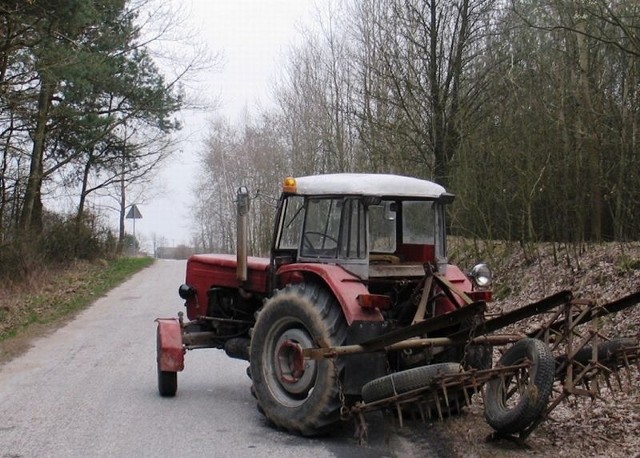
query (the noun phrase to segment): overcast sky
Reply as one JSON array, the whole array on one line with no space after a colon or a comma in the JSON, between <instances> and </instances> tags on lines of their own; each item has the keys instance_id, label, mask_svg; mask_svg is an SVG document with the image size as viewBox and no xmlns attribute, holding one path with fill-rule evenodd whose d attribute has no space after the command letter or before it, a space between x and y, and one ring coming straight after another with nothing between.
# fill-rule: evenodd
<instances>
[{"instance_id":1,"label":"overcast sky","mask_svg":"<svg viewBox=\"0 0 640 458\"><path fill-rule=\"evenodd\" d=\"M193 175L197 173L195 162L196 152L201 148L206 131L207 121L216 115L222 115L233 121L240 119L245 109L253 110L259 104L266 106L270 105L269 89L286 52L299 35L300 25L309 21L313 14L313 0L171 0L188 16L185 28L196 31L201 42L206 44L212 54L220 52L223 56L223 63L218 70L209 72L200 82L203 92L210 96L218 96L220 103L218 111L184 115L185 127L179 136L184 139L179 146L180 151L166 165L158 178L159 186L153 197L138 206L143 218L135 221L135 234L145 247L150 247L153 234L164 239L168 245L189 244L191 233L191 220L188 210L192 203L192 189ZM133 219L125 221L127 232L133 232Z\"/></svg>"}]
</instances>

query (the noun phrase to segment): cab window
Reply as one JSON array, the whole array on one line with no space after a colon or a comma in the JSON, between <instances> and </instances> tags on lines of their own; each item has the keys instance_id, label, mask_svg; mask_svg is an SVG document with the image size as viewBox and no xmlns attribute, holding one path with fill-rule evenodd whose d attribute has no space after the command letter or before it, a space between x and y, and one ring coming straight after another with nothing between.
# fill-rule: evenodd
<instances>
[{"instance_id":1,"label":"cab window","mask_svg":"<svg viewBox=\"0 0 640 458\"><path fill-rule=\"evenodd\" d=\"M343 204L342 199L318 198L307 200L306 217L302 237L300 252L302 256L321 257L337 257L338 243L340 232L340 223Z\"/></svg>"},{"instance_id":2,"label":"cab window","mask_svg":"<svg viewBox=\"0 0 640 458\"><path fill-rule=\"evenodd\" d=\"M300 196L292 196L287 198L285 205L284 219L282 223L281 234L278 247L281 249L298 249L300 236L302 229L304 218L304 199Z\"/></svg>"},{"instance_id":3,"label":"cab window","mask_svg":"<svg viewBox=\"0 0 640 458\"><path fill-rule=\"evenodd\" d=\"M408 244L416 244L433 245L435 242L435 235L436 221L435 206L433 201L404 201L402 205L402 233L403 243Z\"/></svg>"},{"instance_id":4,"label":"cab window","mask_svg":"<svg viewBox=\"0 0 640 458\"><path fill-rule=\"evenodd\" d=\"M368 208L369 218L370 252L389 253L394 253L396 250L396 203L391 201L385 201L378 205L370 205Z\"/></svg>"},{"instance_id":5,"label":"cab window","mask_svg":"<svg viewBox=\"0 0 640 458\"><path fill-rule=\"evenodd\" d=\"M340 253L342 258L359 259L364 259L367 255L365 212L363 203L358 199L347 199L344 203L342 222L342 236Z\"/></svg>"}]
</instances>

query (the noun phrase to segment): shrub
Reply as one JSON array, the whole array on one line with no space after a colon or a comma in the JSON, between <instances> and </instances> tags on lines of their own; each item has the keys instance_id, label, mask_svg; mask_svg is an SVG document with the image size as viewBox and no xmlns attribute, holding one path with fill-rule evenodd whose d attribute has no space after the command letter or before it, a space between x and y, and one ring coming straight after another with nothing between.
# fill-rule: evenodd
<instances>
[{"instance_id":1,"label":"shrub","mask_svg":"<svg viewBox=\"0 0 640 458\"><path fill-rule=\"evenodd\" d=\"M117 241L109 229L103 226L96 216L89 214L79 219L74 216L46 212L43 219L42 232L36 235L23 233L15 234L11 237L7 237L0 247L0 279L11 281L20 281L37 274L42 266L61 264L68 264L76 260L83 260L110 259L115 257Z\"/></svg>"}]
</instances>

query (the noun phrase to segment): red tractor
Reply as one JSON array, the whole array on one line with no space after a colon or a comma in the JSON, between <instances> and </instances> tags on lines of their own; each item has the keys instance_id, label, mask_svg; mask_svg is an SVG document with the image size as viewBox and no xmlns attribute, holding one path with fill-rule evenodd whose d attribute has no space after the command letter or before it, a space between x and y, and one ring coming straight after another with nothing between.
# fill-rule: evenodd
<instances>
[{"instance_id":1,"label":"red tractor","mask_svg":"<svg viewBox=\"0 0 640 458\"><path fill-rule=\"evenodd\" d=\"M381 174L336 174L285 179L277 206L270 258L247 257L246 241L249 198L246 188L238 189L238 255L196 254L187 261L186 283L179 287L179 295L185 301L187 321L180 312L178 318L158 319L158 385L161 396L175 396L178 372L183 370L185 351L202 348L221 348L231 357L247 360L258 409L278 427L303 435L320 434L339 421L347 408L363 400L363 386L368 388L365 400L388 396L384 388L390 374L409 374L391 381L412 384L418 367L489 369L491 365L491 345L469 343L469 335L484 318L478 307L490 299L491 272L484 264L477 265L468 275L447 260L445 228L446 205L455 197L433 182L401 176ZM439 337L462 336L458 344L434 345ZM333 354L310 358L309 349L326 349ZM335 349L355 347L368 350L335 354ZM432 339L427 346L411 342L427 337Z\"/></svg>"}]
</instances>

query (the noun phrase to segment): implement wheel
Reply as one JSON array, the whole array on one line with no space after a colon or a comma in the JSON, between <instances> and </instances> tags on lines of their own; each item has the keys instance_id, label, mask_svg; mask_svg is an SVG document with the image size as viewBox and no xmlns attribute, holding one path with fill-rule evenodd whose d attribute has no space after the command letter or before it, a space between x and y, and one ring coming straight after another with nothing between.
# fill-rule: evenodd
<instances>
[{"instance_id":1,"label":"implement wheel","mask_svg":"<svg viewBox=\"0 0 640 458\"><path fill-rule=\"evenodd\" d=\"M607 366L615 366L615 353L626 348L634 347L638 345L638 341L634 338L620 337L608 341L600 342L597 346L597 354L598 362ZM586 365L592 360L593 354L593 349L592 345L586 345L575 354L574 361L582 365ZM567 355L562 355L555 361L560 364L567 360Z\"/></svg>"},{"instance_id":2,"label":"implement wheel","mask_svg":"<svg viewBox=\"0 0 640 458\"><path fill-rule=\"evenodd\" d=\"M347 333L347 326L340 307L331 293L318 284L296 284L279 291L265 306L259 315L252 333L250 356L252 388L258 403L259 410L278 427L302 435L309 436L321 434L340 421L340 410L342 406L339 389L342 364L340 357L334 360L318 360L304 359L302 352L304 348L316 347L320 344L334 346L344 345Z\"/></svg>"},{"instance_id":3,"label":"implement wheel","mask_svg":"<svg viewBox=\"0 0 640 458\"><path fill-rule=\"evenodd\" d=\"M626 348L634 347L638 345L638 341L633 338L623 337L619 337L610 340L598 343L597 348L597 357L598 363L607 367L613 370L617 370L618 362L616 356L617 352ZM572 361L584 367L592 361L593 355L593 349L592 345L586 345L576 353ZM566 377L568 368L567 364L567 353L556 357L556 379L564 381ZM589 381L585 378L585 382Z\"/></svg>"},{"instance_id":4,"label":"implement wheel","mask_svg":"<svg viewBox=\"0 0 640 458\"><path fill-rule=\"evenodd\" d=\"M462 367L457 363L440 363L410 369L394 373L371 381L364 385L362 389L362 397L365 402L373 402L408 392L431 385L438 376L454 374L462 372Z\"/></svg>"},{"instance_id":5,"label":"implement wheel","mask_svg":"<svg viewBox=\"0 0 640 458\"><path fill-rule=\"evenodd\" d=\"M546 408L554 380L555 362L550 350L544 342L536 339L523 339L511 346L498 361L497 367L504 367L530 362L530 367L519 369L515 372L489 381L486 386L485 399L485 416L488 424L501 434L513 434L521 432L538 420Z\"/></svg>"}]
</instances>

